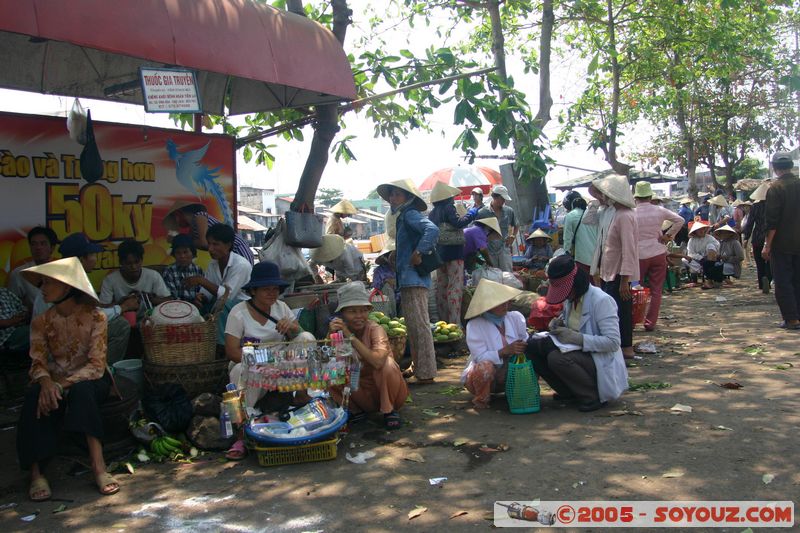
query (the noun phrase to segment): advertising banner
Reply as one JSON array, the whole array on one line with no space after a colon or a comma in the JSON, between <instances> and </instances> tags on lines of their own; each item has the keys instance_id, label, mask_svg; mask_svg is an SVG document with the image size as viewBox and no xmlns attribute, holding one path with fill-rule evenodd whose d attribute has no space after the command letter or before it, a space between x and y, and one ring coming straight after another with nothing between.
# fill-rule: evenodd
<instances>
[{"instance_id":1,"label":"advertising banner","mask_svg":"<svg viewBox=\"0 0 800 533\"><path fill-rule=\"evenodd\" d=\"M95 136L105 171L101 180L90 184L81 178L79 157L83 147L69 137L65 118L0 113L0 286L6 286L10 271L31 259L26 234L34 226L45 226L54 230L59 239L76 232L82 232L106 249L98 256L98 269L90 276L96 288L109 270L118 268L116 248L124 239L135 239L145 246L144 266L171 264L172 258L163 219L170 207L178 200L203 203L210 215L233 226L236 203L234 138L228 136L202 134L142 126L94 122ZM209 259L208 253L200 252L196 263L205 268Z\"/></svg>"}]
</instances>

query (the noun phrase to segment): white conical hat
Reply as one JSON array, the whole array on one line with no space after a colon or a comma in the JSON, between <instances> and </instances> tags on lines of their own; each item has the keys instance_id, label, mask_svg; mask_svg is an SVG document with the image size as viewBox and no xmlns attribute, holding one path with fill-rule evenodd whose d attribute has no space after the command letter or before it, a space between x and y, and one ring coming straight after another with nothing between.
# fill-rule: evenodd
<instances>
[{"instance_id":1,"label":"white conical hat","mask_svg":"<svg viewBox=\"0 0 800 533\"><path fill-rule=\"evenodd\" d=\"M695 221L692 225L692 226L689 230L689 236L697 230L704 228L708 228L711 226L710 225L699 221Z\"/></svg>"},{"instance_id":2,"label":"white conical hat","mask_svg":"<svg viewBox=\"0 0 800 533\"><path fill-rule=\"evenodd\" d=\"M550 239L550 235L547 234L547 233L540 229L537 229L527 237L526 240L530 240L538 238L543 238Z\"/></svg>"},{"instance_id":3,"label":"white conical hat","mask_svg":"<svg viewBox=\"0 0 800 533\"><path fill-rule=\"evenodd\" d=\"M388 202L389 200L389 194L393 186L407 192L414 198L414 208L423 212L427 210L427 204L419 191L410 179L404 179L378 185L376 190L379 196Z\"/></svg>"},{"instance_id":4,"label":"white conical hat","mask_svg":"<svg viewBox=\"0 0 800 533\"><path fill-rule=\"evenodd\" d=\"M341 236L334 234L327 234L322 237L322 246L315 248L311 251L311 259L317 263L326 263L335 259L341 255L345 248L345 241Z\"/></svg>"},{"instance_id":5,"label":"white conical hat","mask_svg":"<svg viewBox=\"0 0 800 533\"><path fill-rule=\"evenodd\" d=\"M688 197L684 197L679 200L679 203L682 205L687 205L692 203L692 198Z\"/></svg>"},{"instance_id":6,"label":"white conical hat","mask_svg":"<svg viewBox=\"0 0 800 533\"><path fill-rule=\"evenodd\" d=\"M709 203L720 207L726 207L729 205L726 199L723 195L720 194L715 196L709 200Z\"/></svg>"},{"instance_id":7,"label":"white conical hat","mask_svg":"<svg viewBox=\"0 0 800 533\"><path fill-rule=\"evenodd\" d=\"M521 290L482 278L479 283L470 303L465 315L465 319L471 319L497 306L513 299L522 293Z\"/></svg>"},{"instance_id":8,"label":"white conical hat","mask_svg":"<svg viewBox=\"0 0 800 533\"><path fill-rule=\"evenodd\" d=\"M724 224L717 229L713 231L716 232L727 232L735 234L737 234L736 230L729 225L728 224Z\"/></svg>"},{"instance_id":9,"label":"white conical hat","mask_svg":"<svg viewBox=\"0 0 800 533\"><path fill-rule=\"evenodd\" d=\"M77 257L71 257L53 261L25 269L22 273L26 280L37 286L42 276L51 278L66 284L84 293L88 296L95 300L99 299L81 263Z\"/></svg>"},{"instance_id":10,"label":"white conical hat","mask_svg":"<svg viewBox=\"0 0 800 533\"><path fill-rule=\"evenodd\" d=\"M460 195L461 194L461 190L457 188L440 181L437 181L432 190L430 197L431 204L433 203Z\"/></svg>"},{"instance_id":11,"label":"white conical hat","mask_svg":"<svg viewBox=\"0 0 800 533\"><path fill-rule=\"evenodd\" d=\"M749 196L753 202L765 201L767 192L770 186L770 182L765 181L756 188L754 192Z\"/></svg>"},{"instance_id":12,"label":"white conical hat","mask_svg":"<svg viewBox=\"0 0 800 533\"><path fill-rule=\"evenodd\" d=\"M349 200L343 199L331 208L330 211L333 213L347 215L352 215L357 213L357 209Z\"/></svg>"},{"instance_id":13,"label":"white conical hat","mask_svg":"<svg viewBox=\"0 0 800 533\"><path fill-rule=\"evenodd\" d=\"M495 216L475 220L476 223L479 223L484 225L495 231L498 235L502 235L498 220Z\"/></svg>"},{"instance_id":14,"label":"white conical hat","mask_svg":"<svg viewBox=\"0 0 800 533\"><path fill-rule=\"evenodd\" d=\"M631 208L635 208L636 204L627 177L618 174L614 174L607 177L594 180L591 184L604 195L610 199L627 207Z\"/></svg>"}]
</instances>

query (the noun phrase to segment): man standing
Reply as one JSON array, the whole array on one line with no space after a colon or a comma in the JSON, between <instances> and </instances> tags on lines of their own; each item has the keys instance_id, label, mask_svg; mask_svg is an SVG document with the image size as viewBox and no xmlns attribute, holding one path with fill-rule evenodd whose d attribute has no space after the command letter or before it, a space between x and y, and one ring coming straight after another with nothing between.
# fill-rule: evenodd
<instances>
[{"instance_id":1,"label":"man standing","mask_svg":"<svg viewBox=\"0 0 800 533\"><path fill-rule=\"evenodd\" d=\"M504 203L511 201L507 188L502 185L495 185L491 191L492 199L488 207L484 207L478 212L477 219L488 218L494 216L498 221L503 239L489 242L488 249L492 264L504 271L509 272L513 270L512 256L509 247L514 243L518 230L514 210Z\"/></svg>"},{"instance_id":2,"label":"man standing","mask_svg":"<svg viewBox=\"0 0 800 533\"><path fill-rule=\"evenodd\" d=\"M794 165L791 156L784 152L777 152L772 159L772 165L777 178L770 186L766 194L766 223L767 235L762 251L762 257L770 262L775 288L775 297L783 318L778 327L793 330L800 330L800 211L800 180L792 170Z\"/></svg>"},{"instance_id":3,"label":"man standing","mask_svg":"<svg viewBox=\"0 0 800 533\"><path fill-rule=\"evenodd\" d=\"M481 209L484 208L483 195L483 190L479 187L474 187L471 192L471 196L473 203L473 208Z\"/></svg>"},{"instance_id":4,"label":"man standing","mask_svg":"<svg viewBox=\"0 0 800 533\"><path fill-rule=\"evenodd\" d=\"M27 262L13 270L9 277L8 287L23 303L31 311L34 303L39 292L39 288L33 285L22 277L21 272L30 267L43 264L51 261L54 247L58 241L56 234L52 229L44 227L38 226L31 229L27 236L31 253L32 260Z\"/></svg>"}]
</instances>

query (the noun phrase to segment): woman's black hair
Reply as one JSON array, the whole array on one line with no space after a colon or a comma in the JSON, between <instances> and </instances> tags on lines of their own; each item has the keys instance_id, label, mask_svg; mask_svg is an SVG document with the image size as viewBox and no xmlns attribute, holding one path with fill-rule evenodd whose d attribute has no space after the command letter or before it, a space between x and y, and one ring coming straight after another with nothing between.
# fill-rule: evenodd
<instances>
[{"instance_id":1,"label":"woman's black hair","mask_svg":"<svg viewBox=\"0 0 800 533\"><path fill-rule=\"evenodd\" d=\"M587 207L587 203L586 200L581 197L578 197L573 200L571 206L572 204L572 209L578 208L580 209L584 209L584 211Z\"/></svg>"},{"instance_id":2,"label":"woman's black hair","mask_svg":"<svg viewBox=\"0 0 800 533\"><path fill-rule=\"evenodd\" d=\"M70 286L70 290L60 299L52 303L55 305L59 304L71 298L74 298L78 304L95 304L91 298L87 294L80 290Z\"/></svg>"},{"instance_id":3,"label":"woman's black hair","mask_svg":"<svg viewBox=\"0 0 800 533\"><path fill-rule=\"evenodd\" d=\"M591 283L591 279L590 275L583 270L578 267L576 274L573 284L574 297L576 301L587 292L589 287Z\"/></svg>"}]
</instances>

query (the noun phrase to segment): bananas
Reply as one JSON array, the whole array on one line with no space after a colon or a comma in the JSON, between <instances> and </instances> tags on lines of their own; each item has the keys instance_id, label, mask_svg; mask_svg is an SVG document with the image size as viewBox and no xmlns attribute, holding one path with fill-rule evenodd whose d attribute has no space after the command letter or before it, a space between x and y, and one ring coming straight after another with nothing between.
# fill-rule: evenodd
<instances>
[{"instance_id":1,"label":"bananas","mask_svg":"<svg viewBox=\"0 0 800 533\"><path fill-rule=\"evenodd\" d=\"M150 451L154 459L163 461L164 459L168 459L174 461L185 459L184 451L182 442L169 436L162 436L154 438L150 443Z\"/></svg>"}]
</instances>

